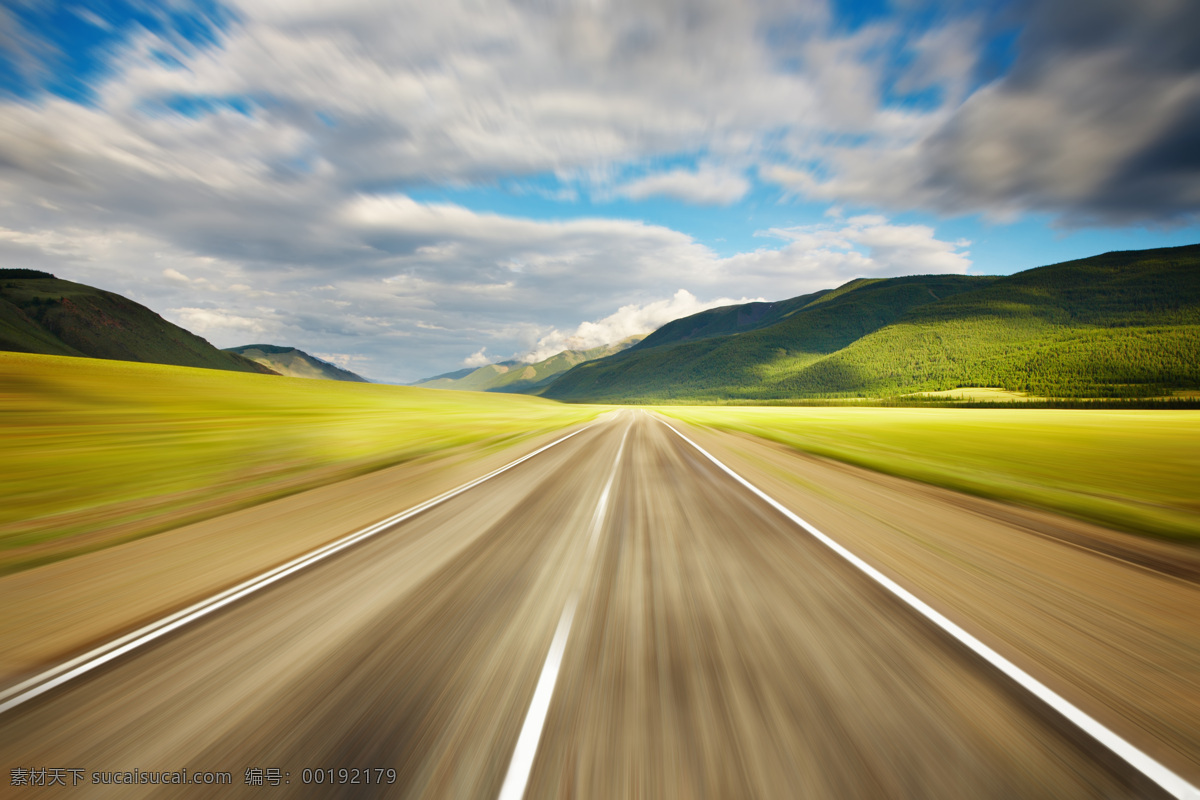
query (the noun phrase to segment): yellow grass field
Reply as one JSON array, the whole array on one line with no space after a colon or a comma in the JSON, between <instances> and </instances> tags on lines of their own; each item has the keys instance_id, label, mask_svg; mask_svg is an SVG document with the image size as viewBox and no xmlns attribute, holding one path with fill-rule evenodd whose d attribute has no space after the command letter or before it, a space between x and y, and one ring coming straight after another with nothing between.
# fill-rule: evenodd
<instances>
[{"instance_id":1,"label":"yellow grass field","mask_svg":"<svg viewBox=\"0 0 1200 800\"><path fill-rule=\"evenodd\" d=\"M564 405L526 396L426 390L407 387L309 380L147 364L0 352L0 574L93 550L376 469L466 448L486 452L597 416L601 407Z\"/></svg>"},{"instance_id":2,"label":"yellow grass field","mask_svg":"<svg viewBox=\"0 0 1200 800\"><path fill-rule=\"evenodd\" d=\"M1200 410L1167 410L951 409L727 407L661 407L655 410L687 422L757 435L807 452L974 494L1054 510L1124 530L1194 541L1200 540Z\"/></svg>"},{"instance_id":3,"label":"yellow grass field","mask_svg":"<svg viewBox=\"0 0 1200 800\"><path fill-rule=\"evenodd\" d=\"M922 392L905 396L958 401L985 402L1012 402L1017 403L1046 400L1046 398L1034 396L1030 396L1025 393L1011 391L1000 388L959 388L947 390Z\"/></svg>"}]
</instances>

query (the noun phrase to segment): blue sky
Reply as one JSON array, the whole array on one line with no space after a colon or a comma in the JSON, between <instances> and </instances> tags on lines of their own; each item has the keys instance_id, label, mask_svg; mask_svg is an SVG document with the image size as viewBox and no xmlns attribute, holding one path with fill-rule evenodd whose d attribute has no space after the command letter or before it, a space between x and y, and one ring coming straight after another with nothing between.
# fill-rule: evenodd
<instances>
[{"instance_id":1,"label":"blue sky","mask_svg":"<svg viewBox=\"0 0 1200 800\"><path fill-rule=\"evenodd\" d=\"M617 339L715 304L754 298L779 299L861 277L936 272L999 274L1111 250L1200 242L1200 100L1191 32L1200 26L1196 4L1183 0L1146 2L850 2L563 0L557 3L277 2L17 1L0 7L0 250L6 265L34 267L124 293L221 346L265 342L303 347L377 379L403 381L500 358L540 356Z\"/></svg>"},{"instance_id":2,"label":"blue sky","mask_svg":"<svg viewBox=\"0 0 1200 800\"><path fill-rule=\"evenodd\" d=\"M570 200L560 200L537 193L530 187L537 187L547 194L562 190L552 176L538 176L509 185L420 187L409 192L412 197L430 202L454 203L482 212L497 210L536 219L558 219L579 215L598 215L650 222L684 232L724 257L772 245L764 230L827 223L832 208L845 216L870 210L783 197L774 187L757 185L742 199L729 205L697 205L669 198L654 197L638 201L621 198L594 198L584 193ZM1185 245L1200 242L1200 227L1194 225L1059 225L1053 214L1031 212L1014 219L989 219L980 214L942 215L919 212L905 212L891 216L894 223L935 226L940 238L954 240L969 239L972 264L968 274L1009 274L1021 270L1114 250L1128 250Z\"/></svg>"}]
</instances>

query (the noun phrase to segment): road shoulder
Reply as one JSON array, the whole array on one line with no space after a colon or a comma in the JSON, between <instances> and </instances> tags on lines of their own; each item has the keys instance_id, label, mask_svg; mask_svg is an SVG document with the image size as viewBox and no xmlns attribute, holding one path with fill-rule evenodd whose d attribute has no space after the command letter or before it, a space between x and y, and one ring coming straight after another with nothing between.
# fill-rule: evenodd
<instances>
[{"instance_id":1,"label":"road shoulder","mask_svg":"<svg viewBox=\"0 0 1200 800\"><path fill-rule=\"evenodd\" d=\"M580 425L526 439L508 448L482 453L468 447L433 459L418 460L321 487L107 549L0 577L0 603L7 611L0 620L0 686L8 686L47 667L210 596L302 554L479 477L584 426Z\"/></svg>"},{"instance_id":2,"label":"road shoulder","mask_svg":"<svg viewBox=\"0 0 1200 800\"><path fill-rule=\"evenodd\" d=\"M1013 507L815 457L747 435L685 426L687 434L739 473L1109 727L1188 780L1200 779L1200 624L1193 610L1200 607L1200 586L1191 578L1195 555L1186 548L1139 538L1047 513ZM1121 558L1121 549L1139 558Z\"/></svg>"}]
</instances>

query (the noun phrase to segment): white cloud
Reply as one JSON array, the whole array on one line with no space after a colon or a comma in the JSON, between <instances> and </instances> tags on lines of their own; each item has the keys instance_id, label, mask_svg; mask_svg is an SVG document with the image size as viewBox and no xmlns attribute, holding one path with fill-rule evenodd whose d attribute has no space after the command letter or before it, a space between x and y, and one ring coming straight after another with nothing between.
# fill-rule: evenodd
<instances>
[{"instance_id":1,"label":"white cloud","mask_svg":"<svg viewBox=\"0 0 1200 800\"><path fill-rule=\"evenodd\" d=\"M710 151L715 162L694 172L675 170L629 186L637 196L665 194L703 203L727 203L745 194L745 179L721 160L752 158L782 131L800 132L803 138L883 126L891 116L878 110L882 43L902 31L877 25L853 37L833 34L825 2L783 6L770 2L690 4L625 0L560 8L501 2L362 2L304 6L245 0L235 4L239 21L228 26L219 47L200 49L145 32L117 53L111 80L95 87L100 103L90 110L51 99L28 114L11 142L0 136L0 151L29 151L17 161L27 171L58 179L119 167L143 178L178 181L220 191L262 191L278 181L328 183L339 189L374 184L458 180L591 168L680 151ZM192 119L170 111L162 102L178 97L240 98L253 108L249 115L221 107ZM163 64L163 52L180 60L185 70ZM775 24L787 30L785 38L765 35ZM927 82L947 79L929 67Z\"/></svg>"},{"instance_id":2,"label":"white cloud","mask_svg":"<svg viewBox=\"0 0 1200 800\"><path fill-rule=\"evenodd\" d=\"M531 364L566 350L582 350L615 343L634 335L650 333L670 321L714 307L750 301L745 298L734 300L727 298L702 302L686 289L680 289L671 298L642 304L628 304L600 320L583 322L571 331L565 332L555 329L540 337L535 348L519 358Z\"/></svg>"},{"instance_id":3,"label":"white cloud","mask_svg":"<svg viewBox=\"0 0 1200 800\"><path fill-rule=\"evenodd\" d=\"M969 93L975 55L964 43L973 43L977 22L962 19L926 33L913 44L914 62L896 88L911 91L933 83L943 95L937 108L927 113L880 113L862 132L870 134L849 144L821 143L792 132L787 138L791 159L769 158L759 175L804 198L952 214L980 212L1004 221L1032 211L1046 211L1069 223L1127 225L1132 223L1195 222L1200 218L1200 169L1194 156L1200 121L1200 66L1195 57L1195 32L1200 26L1200 5L1188 0L1098 4L1084 0L1051 0L1028 5L1015 63L1005 75Z\"/></svg>"},{"instance_id":4,"label":"white cloud","mask_svg":"<svg viewBox=\"0 0 1200 800\"><path fill-rule=\"evenodd\" d=\"M180 321L181 325L187 329L202 336L208 336L214 334L233 334L253 335L267 332L267 327L261 319L232 313L223 309L209 308L182 307L171 310L172 316Z\"/></svg>"},{"instance_id":5,"label":"white cloud","mask_svg":"<svg viewBox=\"0 0 1200 800\"><path fill-rule=\"evenodd\" d=\"M614 188L614 194L636 200L654 196L664 196L698 204L728 205L741 199L751 190L751 184L743 175L733 170L711 167L702 167L696 170L676 169L643 177Z\"/></svg>"},{"instance_id":6,"label":"white cloud","mask_svg":"<svg viewBox=\"0 0 1200 800\"><path fill-rule=\"evenodd\" d=\"M85 22L105 31L112 31L113 27L109 22L92 11L86 8L79 6L72 6L69 10Z\"/></svg>"},{"instance_id":7,"label":"white cloud","mask_svg":"<svg viewBox=\"0 0 1200 800\"><path fill-rule=\"evenodd\" d=\"M354 371L356 364L367 360L365 356L355 354L315 352L310 354L322 360L348 370Z\"/></svg>"},{"instance_id":8,"label":"white cloud","mask_svg":"<svg viewBox=\"0 0 1200 800\"><path fill-rule=\"evenodd\" d=\"M496 360L486 355L486 348L484 346L461 361L462 367L481 367L492 363Z\"/></svg>"},{"instance_id":9,"label":"white cloud","mask_svg":"<svg viewBox=\"0 0 1200 800\"><path fill-rule=\"evenodd\" d=\"M811 264L819 263L853 277L890 277L919 274L965 274L970 266L969 251L963 250L971 243L964 240L948 242L937 239L932 227L921 225L893 225L884 217L876 215L863 215L850 218L838 226L827 224L767 230L766 235L789 240L790 244L775 252L775 258L785 259L794 255Z\"/></svg>"}]
</instances>

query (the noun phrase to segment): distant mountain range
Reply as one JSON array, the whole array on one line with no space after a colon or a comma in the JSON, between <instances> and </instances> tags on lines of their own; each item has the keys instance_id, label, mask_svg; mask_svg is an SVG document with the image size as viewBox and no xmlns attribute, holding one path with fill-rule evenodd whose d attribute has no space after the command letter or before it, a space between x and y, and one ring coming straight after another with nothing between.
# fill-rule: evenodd
<instances>
[{"instance_id":1,"label":"distant mountain range","mask_svg":"<svg viewBox=\"0 0 1200 800\"><path fill-rule=\"evenodd\" d=\"M458 390L540 394L563 374L577 365L621 352L641 341L643 337L639 335L627 338L615 343L584 350L567 350L539 362L506 361L475 368L467 368L425 379L414 384L421 387Z\"/></svg>"},{"instance_id":2,"label":"distant mountain range","mask_svg":"<svg viewBox=\"0 0 1200 800\"><path fill-rule=\"evenodd\" d=\"M671 322L624 352L576 366L543 390L544 396L570 401L657 402L781 400L805 398L887 397L962 387L997 387L1049 397L1144 397L1200 388L1200 245L1164 249L1118 252L1029 270L1009 276L918 276L877 280L855 280L839 288L774 303L753 303L714 309Z\"/></svg>"},{"instance_id":3,"label":"distant mountain range","mask_svg":"<svg viewBox=\"0 0 1200 800\"><path fill-rule=\"evenodd\" d=\"M946 275L854 280L840 287L776 302L757 302L712 309L668 323L651 334L592 349L563 352L537 363L510 361L434 376L415 385L432 388L539 394L559 400L629 403L770 401L815 398L890 397L968 387L995 387L1047 397L1150 397L1200 391L1200 244L1182 247L1109 253L999 277ZM291 347L257 344L222 350L125 297L34 270L0 268L0 350L111 359L360 382L366 379Z\"/></svg>"},{"instance_id":4,"label":"distant mountain range","mask_svg":"<svg viewBox=\"0 0 1200 800\"><path fill-rule=\"evenodd\" d=\"M269 374L275 374L271 369L235 353L219 350L204 339L163 319L151 310L121 295L60 279L48 273L24 269L0 269L0 350L154 363Z\"/></svg>"},{"instance_id":5,"label":"distant mountain range","mask_svg":"<svg viewBox=\"0 0 1200 800\"><path fill-rule=\"evenodd\" d=\"M254 344L231 348L226 348L225 352L235 353L267 367L281 375L292 377L360 382L371 382L364 378L296 348L265 344Z\"/></svg>"}]
</instances>

